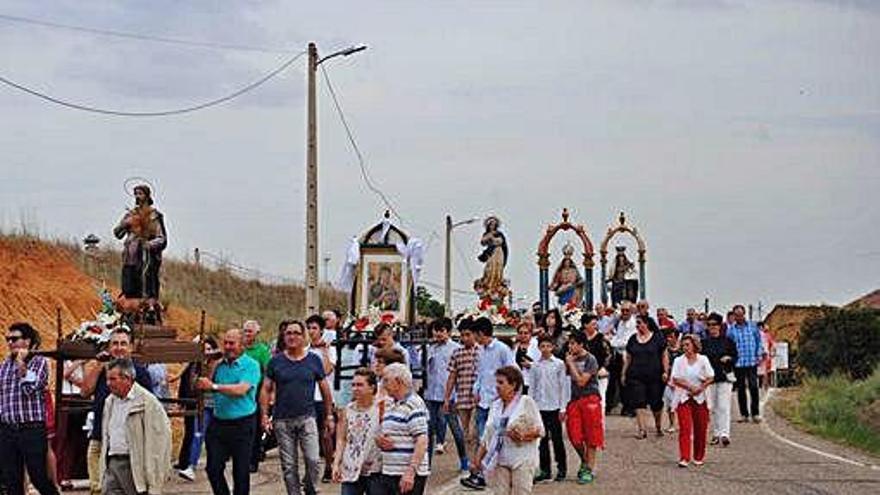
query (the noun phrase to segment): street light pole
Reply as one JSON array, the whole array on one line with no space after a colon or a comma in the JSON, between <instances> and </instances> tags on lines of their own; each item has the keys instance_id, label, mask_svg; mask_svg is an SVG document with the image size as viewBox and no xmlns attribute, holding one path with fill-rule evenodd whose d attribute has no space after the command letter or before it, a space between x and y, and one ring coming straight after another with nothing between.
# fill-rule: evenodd
<instances>
[{"instance_id":1,"label":"street light pole","mask_svg":"<svg viewBox=\"0 0 880 495\"><path fill-rule=\"evenodd\" d=\"M312 42L308 46L307 121L307 182L306 205L307 209L306 230L306 292L305 296L306 310L305 316L317 313L319 305L318 276L318 188L317 165L316 81L316 75L318 63L318 57L316 45Z\"/></svg>"},{"instance_id":2,"label":"street light pole","mask_svg":"<svg viewBox=\"0 0 880 495\"><path fill-rule=\"evenodd\" d=\"M317 158L317 126L316 75L318 66L323 62L337 56L348 56L366 49L366 45L358 45L338 51L319 59L316 44L312 41L308 46L307 95L307 149L306 166L307 170L306 215L306 270L305 277L306 289L305 293L306 316L317 313L319 306L318 271L318 181Z\"/></svg>"},{"instance_id":3,"label":"street light pole","mask_svg":"<svg viewBox=\"0 0 880 495\"><path fill-rule=\"evenodd\" d=\"M444 297L445 313L447 317L451 317L452 313L451 306L451 240L452 230L456 227L473 223L479 220L479 218L471 218L454 224L450 215L446 215L445 249L445 269L444 292Z\"/></svg>"}]
</instances>

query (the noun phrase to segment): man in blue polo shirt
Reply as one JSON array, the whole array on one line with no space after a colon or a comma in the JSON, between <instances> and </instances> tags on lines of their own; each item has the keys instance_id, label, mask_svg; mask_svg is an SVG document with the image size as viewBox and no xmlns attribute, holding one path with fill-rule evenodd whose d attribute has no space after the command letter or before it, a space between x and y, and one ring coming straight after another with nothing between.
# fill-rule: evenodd
<instances>
[{"instance_id":1,"label":"man in blue polo shirt","mask_svg":"<svg viewBox=\"0 0 880 495\"><path fill-rule=\"evenodd\" d=\"M224 474L226 462L231 456L233 473L233 495L248 495L250 482L250 459L255 426L257 407L255 396L261 373L259 364L253 359L244 354L242 330L237 329L228 330L223 339L224 358L218 365L211 380L207 378L200 378L196 386L201 390L213 390L214 404L213 417L206 434L207 464L206 470L214 495L231 495Z\"/></svg>"}]
</instances>

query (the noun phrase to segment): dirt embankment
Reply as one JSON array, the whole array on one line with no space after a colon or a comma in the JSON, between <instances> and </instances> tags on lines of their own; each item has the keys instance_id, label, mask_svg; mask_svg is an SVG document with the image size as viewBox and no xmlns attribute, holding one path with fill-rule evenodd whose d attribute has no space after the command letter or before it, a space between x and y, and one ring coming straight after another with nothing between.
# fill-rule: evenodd
<instances>
[{"instance_id":1,"label":"dirt embankment","mask_svg":"<svg viewBox=\"0 0 880 495\"><path fill-rule=\"evenodd\" d=\"M42 349L55 348L56 330L56 311L60 308L62 328L65 334L78 327L81 321L92 319L100 308L99 292L101 282L87 275L79 269L69 250L43 241L26 238L0 236L0 325L3 331L13 322L26 321L38 329L43 340ZM178 328L182 338L191 335L198 328L199 313L179 306L171 306L165 319L166 324ZM117 291L117 287L110 287L111 291Z\"/></svg>"}]
</instances>

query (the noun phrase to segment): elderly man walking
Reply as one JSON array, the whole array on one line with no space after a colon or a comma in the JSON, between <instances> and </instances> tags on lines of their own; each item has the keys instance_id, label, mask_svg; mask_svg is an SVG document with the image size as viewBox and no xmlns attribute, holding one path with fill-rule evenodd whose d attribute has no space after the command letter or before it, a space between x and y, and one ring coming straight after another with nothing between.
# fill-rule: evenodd
<instances>
[{"instance_id":1,"label":"elderly man walking","mask_svg":"<svg viewBox=\"0 0 880 495\"><path fill-rule=\"evenodd\" d=\"M169 473L168 459L171 453L171 431L170 422L161 403L148 391L135 381L136 373L134 363L128 358L112 360L107 367L106 380L111 393L104 405L100 466L102 477L103 495L121 495L160 494Z\"/></svg>"},{"instance_id":2,"label":"elderly man walking","mask_svg":"<svg viewBox=\"0 0 880 495\"><path fill-rule=\"evenodd\" d=\"M383 386L391 400L381 419L381 433L376 439L376 445L381 449L382 471L375 490L375 495L397 495L402 494L423 495L427 478L430 473L427 451L428 447L428 412L425 403L413 390L412 375L405 364L396 363L386 366L383 373Z\"/></svg>"}]
</instances>

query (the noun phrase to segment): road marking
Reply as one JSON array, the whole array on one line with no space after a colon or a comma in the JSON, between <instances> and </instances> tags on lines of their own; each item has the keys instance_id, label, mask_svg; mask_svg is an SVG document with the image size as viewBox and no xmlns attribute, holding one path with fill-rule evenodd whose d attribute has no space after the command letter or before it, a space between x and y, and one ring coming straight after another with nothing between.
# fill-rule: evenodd
<instances>
[{"instance_id":1,"label":"road marking","mask_svg":"<svg viewBox=\"0 0 880 495\"><path fill-rule=\"evenodd\" d=\"M859 467L875 470L880 470L880 466L873 464L865 463L833 454L795 442L782 436L773 430L769 425L767 421L763 421L761 424L763 430L777 440L790 446L824 457L840 462ZM766 404L775 389L769 389L761 401L760 410L766 411Z\"/></svg>"}]
</instances>

